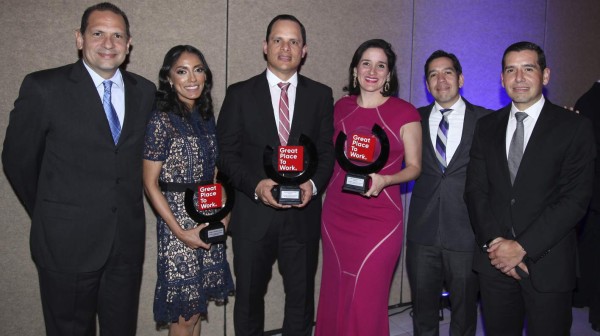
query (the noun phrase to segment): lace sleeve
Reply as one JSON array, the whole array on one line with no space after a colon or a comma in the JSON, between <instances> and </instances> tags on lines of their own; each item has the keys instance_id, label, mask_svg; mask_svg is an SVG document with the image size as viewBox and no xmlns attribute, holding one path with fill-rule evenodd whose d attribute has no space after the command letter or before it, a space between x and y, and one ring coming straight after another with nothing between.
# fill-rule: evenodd
<instances>
[{"instance_id":1,"label":"lace sleeve","mask_svg":"<svg viewBox=\"0 0 600 336\"><path fill-rule=\"evenodd\" d=\"M144 159L154 161L165 161L167 156L168 142L168 135L165 120L165 112L155 111L147 125L146 129L144 149Z\"/></svg>"}]
</instances>

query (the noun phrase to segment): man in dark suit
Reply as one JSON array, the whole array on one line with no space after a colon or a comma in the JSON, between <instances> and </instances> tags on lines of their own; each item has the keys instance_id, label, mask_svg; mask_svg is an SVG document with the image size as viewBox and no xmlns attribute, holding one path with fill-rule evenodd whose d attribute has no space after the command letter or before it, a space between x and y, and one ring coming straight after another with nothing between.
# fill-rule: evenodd
<instances>
[{"instance_id":1,"label":"man in dark suit","mask_svg":"<svg viewBox=\"0 0 600 336\"><path fill-rule=\"evenodd\" d=\"M236 297L234 311L235 335L262 335L264 328L264 300L273 264L277 259L286 294L283 327L283 335L311 335L314 310L314 281L317 265L321 207L320 195L324 190L332 172L334 158L332 140L333 127L332 122L332 92L330 88L298 74L298 68L306 53L306 36L304 26L292 15L279 15L272 20L268 27L263 49L267 62L267 70L259 75L229 87L219 117L217 129L220 150L219 169L230 177L236 190L236 203L233 210L230 228L232 235L236 281ZM301 134L308 136L317 148L318 166L312 179L300 185L302 203L296 206L281 205L272 197L271 190L276 183L266 176L263 165L263 151L267 145L274 147L297 140Z\"/></svg>"},{"instance_id":2,"label":"man in dark suit","mask_svg":"<svg viewBox=\"0 0 600 336\"><path fill-rule=\"evenodd\" d=\"M32 219L30 242L32 255L38 270L43 311L48 335L95 335L97 313L102 334L121 335L135 335L144 248L145 224L142 194L142 148L146 122L152 107L155 86L144 78L118 69L125 59L131 42L127 17L120 9L108 2L87 8L83 15L80 29L76 34L76 43L83 56L78 62L58 68L32 73L25 77L9 121L2 156L3 165L8 178Z\"/></svg>"},{"instance_id":3,"label":"man in dark suit","mask_svg":"<svg viewBox=\"0 0 600 336\"><path fill-rule=\"evenodd\" d=\"M579 296L576 296L576 301L582 301L583 305L589 306L589 321L592 325L592 329L600 332L600 269L598 266L598 256L600 256L600 152L600 109L600 81L598 81L577 101L575 108L580 114L589 118L592 122L594 129L595 141L597 152L594 178L592 199L587 213L582 225L579 250L580 254L581 278L579 284L578 292Z\"/></svg>"},{"instance_id":4,"label":"man in dark suit","mask_svg":"<svg viewBox=\"0 0 600 336\"><path fill-rule=\"evenodd\" d=\"M587 119L553 104L544 98L542 91L550 78L543 50L532 42L518 42L508 47L504 53L502 64L502 85L512 100L511 104L498 111L479 120L475 131L467 174L465 195L470 216L480 249L475 257L474 268L479 274L485 330L487 335L521 335L526 315L528 335L569 335L572 320L571 302L576 272L576 241L575 226L585 213L592 191L594 160L596 153L591 125Z\"/></svg>"},{"instance_id":5,"label":"man in dark suit","mask_svg":"<svg viewBox=\"0 0 600 336\"><path fill-rule=\"evenodd\" d=\"M452 310L450 330L451 335L474 335L476 331L478 283L476 275L472 269L473 256L476 245L465 202L461 196L464 192L466 171L473 134L477 120L492 111L471 104L459 94L459 89L465 84L459 59L453 54L438 49L425 62L425 73L427 89L435 99L434 103L420 108L423 133L422 173L414 185L410 205L407 235L407 271L410 283L413 309L413 327L415 335L439 335L439 314L441 295L444 287L448 290Z\"/></svg>"}]
</instances>

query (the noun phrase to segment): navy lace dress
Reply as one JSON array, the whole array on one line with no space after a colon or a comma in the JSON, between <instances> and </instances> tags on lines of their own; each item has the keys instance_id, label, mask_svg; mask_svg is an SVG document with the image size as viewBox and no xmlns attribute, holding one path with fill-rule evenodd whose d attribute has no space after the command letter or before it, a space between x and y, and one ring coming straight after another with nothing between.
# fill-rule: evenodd
<instances>
[{"instance_id":1,"label":"navy lace dress","mask_svg":"<svg viewBox=\"0 0 600 336\"><path fill-rule=\"evenodd\" d=\"M179 315L187 319L196 314L200 314L202 318L206 318L208 301L214 301L219 305L226 303L228 296L233 294L234 287L224 244L213 244L209 252L203 249L191 249L174 236L162 218L157 216L157 238L158 242L157 277L154 304L154 320L161 326L178 320ZM195 110L191 117L178 116L172 113L155 111L147 126L144 153L144 159L164 162L158 181L170 183L195 183L213 180L218 149L216 138L214 117L204 121ZM179 224L185 229L191 229L197 225L187 214L184 208L184 192L162 191Z\"/></svg>"}]
</instances>

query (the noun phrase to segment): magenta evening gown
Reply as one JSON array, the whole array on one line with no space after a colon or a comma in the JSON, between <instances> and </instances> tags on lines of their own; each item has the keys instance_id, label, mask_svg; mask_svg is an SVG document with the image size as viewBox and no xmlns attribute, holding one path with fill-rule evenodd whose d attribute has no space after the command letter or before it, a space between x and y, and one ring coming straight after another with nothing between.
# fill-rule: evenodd
<instances>
[{"instance_id":1,"label":"magenta evening gown","mask_svg":"<svg viewBox=\"0 0 600 336\"><path fill-rule=\"evenodd\" d=\"M328 187L323 207L322 222L322 233L323 255L322 277L315 336L366 336L389 335L388 308L389 292L395 265L399 257L403 241L403 213L400 186L396 185L385 188L378 197L365 198L357 194L341 192L345 171L336 163L331 181ZM334 113L334 142L340 130L348 134L359 128L370 130L375 122L384 129L390 141L390 155L387 163L380 173L387 175L400 171L404 155L404 145L399 136L400 128L406 123L419 121L420 117L414 106L403 100L392 97L376 108L362 108L357 103L357 96L345 96L336 103Z\"/></svg>"}]
</instances>

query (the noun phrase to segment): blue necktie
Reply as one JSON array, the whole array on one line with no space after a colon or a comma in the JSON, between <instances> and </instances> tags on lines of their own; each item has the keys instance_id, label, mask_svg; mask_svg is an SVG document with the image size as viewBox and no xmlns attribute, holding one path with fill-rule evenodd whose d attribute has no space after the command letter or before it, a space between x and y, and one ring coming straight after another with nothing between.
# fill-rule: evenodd
<instances>
[{"instance_id":1,"label":"blue necktie","mask_svg":"<svg viewBox=\"0 0 600 336\"><path fill-rule=\"evenodd\" d=\"M441 167L442 172L444 172L447 166L446 155L447 136L449 127L448 116L453 110L451 109L442 109L439 111L442 115L442 119L440 122L439 127L437 132L436 145L436 157Z\"/></svg>"},{"instance_id":2,"label":"blue necktie","mask_svg":"<svg viewBox=\"0 0 600 336\"><path fill-rule=\"evenodd\" d=\"M104 88L103 103L103 107L105 111L107 119L108 120L112 136L115 144L119 143L118 142L121 130L120 122L117 114L111 101L111 93L112 81L107 80L103 82Z\"/></svg>"}]
</instances>

